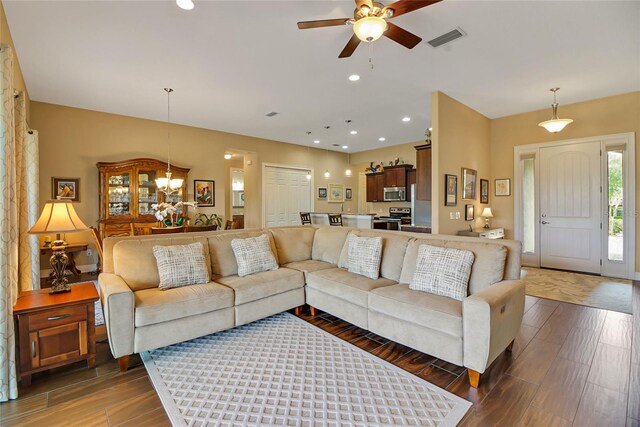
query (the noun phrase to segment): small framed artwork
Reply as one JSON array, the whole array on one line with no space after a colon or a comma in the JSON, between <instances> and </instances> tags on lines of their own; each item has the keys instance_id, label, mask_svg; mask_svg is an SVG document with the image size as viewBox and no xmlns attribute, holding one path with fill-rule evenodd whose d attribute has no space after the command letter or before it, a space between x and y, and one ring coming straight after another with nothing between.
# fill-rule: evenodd
<instances>
[{"instance_id":1,"label":"small framed artwork","mask_svg":"<svg viewBox=\"0 0 640 427\"><path fill-rule=\"evenodd\" d=\"M465 221L471 221L475 219L475 209L473 204L466 204L465 207Z\"/></svg>"},{"instance_id":2,"label":"small framed artwork","mask_svg":"<svg viewBox=\"0 0 640 427\"><path fill-rule=\"evenodd\" d=\"M495 190L495 196L510 196L511 194L510 184L510 180L511 179L508 178L504 179L496 179L494 184Z\"/></svg>"},{"instance_id":3,"label":"small framed artwork","mask_svg":"<svg viewBox=\"0 0 640 427\"><path fill-rule=\"evenodd\" d=\"M321 200L326 200L327 198L327 188L323 187L319 187L318 190L318 199Z\"/></svg>"},{"instance_id":4,"label":"small framed artwork","mask_svg":"<svg viewBox=\"0 0 640 427\"><path fill-rule=\"evenodd\" d=\"M345 199L347 200L351 200L352 198L352 189L350 188L346 188L345 191Z\"/></svg>"},{"instance_id":5,"label":"small framed artwork","mask_svg":"<svg viewBox=\"0 0 640 427\"><path fill-rule=\"evenodd\" d=\"M455 175L445 174L445 206L457 206L457 176Z\"/></svg>"},{"instance_id":6,"label":"small framed artwork","mask_svg":"<svg viewBox=\"0 0 640 427\"><path fill-rule=\"evenodd\" d=\"M462 168L462 199L471 200L475 200L477 197L476 192L477 184L476 186L477 176L477 171L472 169L466 168Z\"/></svg>"},{"instance_id":7,"label":"small framed artwork","mask_svg":"<svg viewBox=\"0 0 640 427\"><path fill-rule=\"evenodd\" d=\"M345 198L345 186L342 184L328 184L328 203L339 203L344 202Z\"/></svg>"},{"instance_id":8,"label":"small framed artwork","mask_svg":"<svg viewBox=\"0 0 640 427\"><path fill-rule=\"evenodd\" d=\"M480 179L480 203L484 204L488 204L489 202L489 181L485 179Z\"/></svg>"},{"instance_id":9,"label":"small framed artwork","mask_svg":"<svg viewBox=\"0 0 640 427\"><path fill-rule=\"evenodd\" d=\"M65 200L77 202L80 200L80 190L79 186L80 178L68 178L52 177L52 199Z\"/></svg>"},{"instance_id":10,"label":"small framed artwork","mask_svg":"<svg viewBox=\"0 0 640 427\"><path fill-rule=\"evenodd\" d=\"M194 180L194 194L195 200L199 207L215 207L215 181L211 180Z\"/></svg>"}]
</instances>

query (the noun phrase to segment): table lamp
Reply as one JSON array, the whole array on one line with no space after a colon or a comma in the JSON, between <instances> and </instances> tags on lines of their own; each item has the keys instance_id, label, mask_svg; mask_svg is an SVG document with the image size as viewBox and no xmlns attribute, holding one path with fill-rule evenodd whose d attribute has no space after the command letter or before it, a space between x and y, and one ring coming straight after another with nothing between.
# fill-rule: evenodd
<instances>
[{"instance_id":1,"label":"table lamp","mask_svg":"<svg viewBox=\"0 0 640 427\"><path fill-rule=\"evenodd\" d=\"M486 207L483 211L481 216L485 218L485 223L484 228L490 228L489 219L493 217L493 215L490 207Z\"/></svg>"},{"instance_id":2,"label":"table lamp","mask_svg":"<svg viewBox=\"0 0 640 427\"><path fill-rule=\"evenodd\" d=\"M68 258L65 252L65 242L60 239L60 233L77 232L89 229L79 218L71 202L66 200L51 200L46 203L39 218L35 224L28 232L30 234L49 234L56 233L56 240L51 244L52 252L50 263L53 273L52 287L49 293L66 292L71 290L65 275L65 271L68 263Z\"/></svg>"}]
</instances>

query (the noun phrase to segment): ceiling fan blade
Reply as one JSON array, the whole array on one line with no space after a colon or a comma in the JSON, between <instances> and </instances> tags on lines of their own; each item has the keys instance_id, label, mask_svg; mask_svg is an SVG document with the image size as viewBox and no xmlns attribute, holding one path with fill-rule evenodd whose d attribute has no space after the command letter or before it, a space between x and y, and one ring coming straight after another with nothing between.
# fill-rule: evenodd
<instances>
[{"instance_id":1,"label":"ceiling fan blade","mask_svg":"<svg viewBox=\"0 0 640 427\"><path fill-rule=\"evenodd\" d=\"M351 38L345 47L339 55L339 58L343 58L350 57L353 53L359 44L360 40L354 33Z\"/></svg>"},{"instance_id":2,"label":"ceiling fan blade","mask_svg":"<svg viewBox=\"0 0 640 427\"><path fill-rule=\"evenodd\" d=\"M409 49L411 49L421 42L421 38L387 21L388 28L385 32L384 35L389 38L402 45Z\"/></svg>"},{"instance_id":3,"label":"ceiling fan blade","mask_svg":"<svg viewBox=\"0 0 640 427\"><path fill-rule=\"evenodd\" d=\"M324 20L308 21L298 22L297 25L299 29L308 29L324 27L336 26L345 25L351 18L341 18L339 19L332 19Z\"/></svg>"},{"instance_id":4,"label":"ceiling fan blade","mask_svg":"<svg viewBox=\"0 0 640 427\"><path fill-rule=\"evenodd\" d=\"M434 4L439 2L443 0L400 0L396 2L384 7L382 12L392 9L394 14L390 17L396 17L433 4Z\"/></svg>"}]
</instances>

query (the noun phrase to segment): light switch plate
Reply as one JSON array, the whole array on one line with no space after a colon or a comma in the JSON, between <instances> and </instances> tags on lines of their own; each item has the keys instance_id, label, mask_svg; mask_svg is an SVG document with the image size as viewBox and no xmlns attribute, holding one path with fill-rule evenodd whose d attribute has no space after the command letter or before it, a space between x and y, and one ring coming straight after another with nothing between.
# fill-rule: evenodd
<instances>
[{"instance_id":1,"label":"light switch plate","mask_svg":"<svg viewBox=\"0 0 640 427\"><path fill-rule=\"evenodd\" d=\"M461 213L459 212L454 213L456 214L456 218L454 219L460 219L461 215Z\"/></svg>"}]
</instances>

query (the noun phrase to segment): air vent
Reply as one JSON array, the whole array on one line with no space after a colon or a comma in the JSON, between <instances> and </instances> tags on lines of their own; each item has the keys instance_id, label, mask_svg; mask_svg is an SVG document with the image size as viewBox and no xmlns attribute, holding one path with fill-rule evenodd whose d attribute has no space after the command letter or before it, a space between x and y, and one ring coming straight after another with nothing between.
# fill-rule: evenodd
<instances>
[{"instance_id":1,"label":"air vent","mask_svg":"<svg viewBox=\"0 0 640 427\"><path fill-rule=\"evenodd\" d=\"M265 115L268 117L273 117L279 113L274 111L273 111L268 113Z\"/></svg>"},{"instance_id":2,"label":"air vent","mask_svg":"<svg viewBox=\"0 0 640 427\"><path fill-rule=\"evenodd\" d=\"M466 35L459 27L455 29L431 40L427 42L430 45L435 48L443 45Z\"/></svg>"},{"instance_id":3,"label":"air vent","mask_svg":"<svg viewBox=\"0 0 640 427\"><path fill-rule=\"evenodd\" d=\"M333 144L332 145L332 146L337 147L341 146L340 145L340 144L335 143Z\"/></svg>"}]
</instances>

